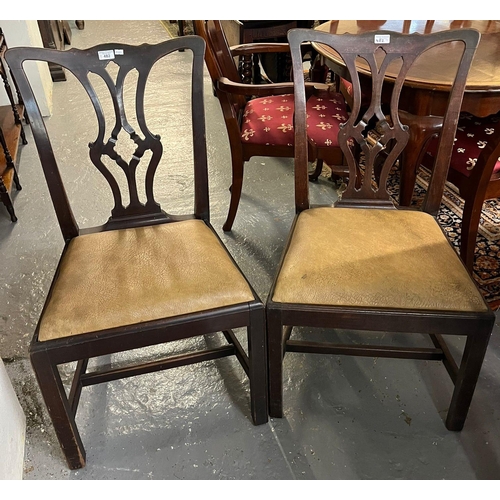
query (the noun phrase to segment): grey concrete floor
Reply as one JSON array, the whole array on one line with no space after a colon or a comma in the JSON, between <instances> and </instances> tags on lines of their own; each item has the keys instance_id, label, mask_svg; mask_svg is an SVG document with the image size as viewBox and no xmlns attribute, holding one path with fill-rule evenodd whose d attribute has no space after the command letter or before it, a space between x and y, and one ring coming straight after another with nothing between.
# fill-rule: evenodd
<instances>
[{"instance_id":1,"label":"grey concrete floor","mask_svg":"<svg viewBox=\"0 0 500 500\"><path fill-rule=\"evenodd\" d=\"M26 353L63 245L30 131L26 126L29 144L22 147L19 170L23 190L14 195L18 223L11 223L6 211L0 206L0 247L2 257L0 303L0 352L28 420L24 479L500 479L500 343L496 324L465 428L461 433L448 432L443 424L453 387L443 366L435 362L293 354L286 356L284 383L285 416L256 428L249 418L248 382L236 360L226 359L110 383L84 390L77 419L87 452L87 467L77 471L68 470L35 381ZM293 161L286 159L253 158L247 165L242 199L232 233L221 232L229 201L230 155L223 119L206 74L206 110L212 223L264 302L293 217ZM86 144L94 138L95 127L87 115L75 82L69 75L68 81L54 84L54 114L46 121L60 155L60 160L71 198L76 198L75 210L84 227L104 221L108 216L107 188L100 183L93 184L92 169L78 165L80 158L87 158ZM162 174L158 196L164 207L188 207L191 202L191 148L182 144L185 115L188 52L176 54L174 64L160 68L153 76L148 111L166 142L173 142L163 156L170 180ZM158 42L169 37L159 21L86 21L85 31L73 30L73 47L83 48L109 41L129 43ZM332 203L336 198L335 186L324 177L310 186L313 203ZM359 339L354 331L317 331L316 338ZM464 339L452 339L452 349L458 354ZM386 333L369 335L374 342L388 340ZM214 339L181 343L181 350ZM425 339L411 337L402 341L411 346ZM154 357L160 349L152 349L145 354ZM164 101L163 91L174 98Z\"/></svg>"}]
</instances>

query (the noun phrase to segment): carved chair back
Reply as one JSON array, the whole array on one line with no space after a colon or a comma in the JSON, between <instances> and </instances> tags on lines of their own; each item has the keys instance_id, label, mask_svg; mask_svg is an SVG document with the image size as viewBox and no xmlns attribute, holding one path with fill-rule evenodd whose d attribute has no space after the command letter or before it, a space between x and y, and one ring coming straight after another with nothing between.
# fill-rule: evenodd
<instances>
[{"instance_id":1,"label":"carved chair back","mask_svg":"<svg viewBox=\"0 0 500 500\"><path fill-rule=\"evenodd\" d=\"M84 50L74 49L66 51L22 47L10 49L5 56L23 95L30 97L25 99L32 130L52 200L65 241L85 232L172 221L181 218L199 218L208 221L209 215L208 186L202 77L204 66L204 52L205 42L198 36L189 36L153 45L132 46L123 44L104 44ZM109 220L101 227L82 231L78 226L71 208L44 121L37 105L22 64L28 60L38 60L58 64L72 73L82 85L91 102L98 124L97 136L88 144L90 161L104 177L112 193L114 203ZM180 49L190 49L193 54L192 63L193 67L191 84L194 167L194 212L183 216L172 216L163 211L153 194L155 177L163 152L161 137L147 127L144 105L145 89L153 65L168 54L175 53ZM97 90L98 83L103 83L108 95L111 99L114 117L107 123L104 103ZM128 75L133 72L137 75L135 91L134 106L125 106L124 89L130 90ZM126 136L133 142L133 152L130 158L122 158L117 150L117 144ZM138 189L138 175L144 175L145 201L141 201ZM126 181L120 186L119 179L111 172L116 169L124 174ZM73 158L76 164L85 162L83 158ZM109 68L114 65L117 70L115 77ZM110 161L114 168L107 168ZM130 123L137 123L135 129Z\"/></svg>"},{"instance_id":2,"label":"carved chair back","mask_svg":"<svg viewBox=\"0 0 500 500\"><path fill-rule=\"evenodd\" d=\"M206 56L207 65L214 87L219 79L224 77L234 82L241 83L241 79L234 59L231 53L229 45L220 20L196 20L194 23L196 33L206 40L207 45ZM238 122L240 117L239 112L244 109L247 99L242 95L231 94L224 92L220 92L216 89L217 95L220 101L226 119L232 117Z\"/></svg>"},{"instance_id":3,"label":"carved chair back","mask_svg":"<svg viewBox=\"0 0 500 500\"><path fill-rule=\"evenodd\" d=\"M481 35L475 30L457 30L414 36L385 31L377 31L354 35L348 34L337 35L311 30L298 29L290 31L288 37L292 54L294 80L296 84L295 99L295 178L296 208L298 212L309 207L308 187L306 123L306 99L300 46L305 42L315 42L331 46L341 57L352 79L352 110L349 120L340 127L339 144L347 160L349 171L349 183L337 205L350 206L365 206L393 207L387 184L388 176L408 141L408 128L401 123L398 114L400 94L409 70L414 62L423 52L443 43L460 43L463 48L461 59L457 64L456 76L451 89L437 156L432 176L422 209L430 213L436 213L440 204L450 160L468 70ZM362 91L356 64L357 58L362 58L369 65L371 76L371 100L368 107L361 107ZM389 100L382 102L382 95L386 93L385 87L388 68L398 76L391 78L392 90Z\"/></svg>"}]
</instances>

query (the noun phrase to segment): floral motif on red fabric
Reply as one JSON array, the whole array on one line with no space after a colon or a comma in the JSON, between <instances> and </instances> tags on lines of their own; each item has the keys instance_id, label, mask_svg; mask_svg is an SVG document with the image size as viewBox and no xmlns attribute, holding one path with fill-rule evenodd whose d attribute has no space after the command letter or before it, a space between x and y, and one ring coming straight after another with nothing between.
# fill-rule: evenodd
<instances>
[{"instance_id":1,"label":"floral motif on red fabric","mask_svg":"<svg viewBox=\"0 0 500 500\"><path fill-rule=\"evenodd\" d=\"M293 94L287 94L283 95L261 98L256 98L248 102L244 111L241 129L241 135L242 141L255 144L278 145L293 145L294 139L293 124L294 99Z\"/></svg>"},{"instance_id":2,"label":"floral motif on red fabric","mask_svg":"<svg viewBox=\"0 0 500 500\"><path fill-rule=\"evenodd\" d=\"M487 144L489 137L496 133L500 133L500 113L483 118L479 118L467 113L461 113L455 138L450 167L460 172L468 177L473 169L482 150ZM436 155L438 141L435 137L430 143L427 152L433 159ZM493 172L500 171L500 157L494 168ZM424 161L424 165L428 166L432 166L431 160L428 156Z\"/></svg>"},{"instance_id":3,"label":"floral motif on red fabric","mask_svg":"<svg viewBox=\"0 0 500 500\"><path fill-rule=\"evenodd\" d=\"M330 93L323 97L312 96L307 102L306 108L307 112L307 123L309 140L314 144L321 147L339 147L338 136L340 125L348 120L348 115L344 98L340 93Z\"/></svg>"},{"instance_id":4,"label":"floral motif on red fabric","mask_svg":"<svg viewBox=\"0 0 500 500\"><path fill-rule=\"evenodd\" d=\"M242 141L255 144L278 145L293 145L294 141L293 119L294 109L294 99L292 94L253 99L247 103L244 113L241 130L241 137ZM340 123L347 121L348 117L345 102L341 94L337 93L328 93L323 97L312 96L307 103L307 117L308 135L313 142L322 146L339 146L337 137Z\"/></svg>"}]
</instances>

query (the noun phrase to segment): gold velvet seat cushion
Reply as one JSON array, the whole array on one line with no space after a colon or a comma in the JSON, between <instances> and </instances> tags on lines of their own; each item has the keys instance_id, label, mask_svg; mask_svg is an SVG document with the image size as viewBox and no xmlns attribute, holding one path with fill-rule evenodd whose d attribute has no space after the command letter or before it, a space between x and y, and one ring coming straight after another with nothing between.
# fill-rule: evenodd
<instances>
[{"instance_id":1,"label":"gold velvet seat cushion","mask_svg":"<svg viewBox=\"0 0 500 500\"><path fill-rule=\"evenodd\" d=\"M393 308L454 311L484 311L488 309L475 285L433 217L423 212L396 210L323 207L304 211L299 215L287 253L276 284L273 301L284 303L348 306L357 306L371 308Z\"/></svg>"},{"instance_id":2,"label":"gold velvet seat cushion","mask_svg":"<svg viewBox=\"0 0 500 500\"><path fill-rule=\"evenodd\" d=\"M39 340L43 341L116 327L165 318L251 301L255 298L248 284L212 231L200 220L185 221L139 228L124 229L79 236L72 240L62 258L57 279L40 324Z\"/></svg>"}]
</instances>

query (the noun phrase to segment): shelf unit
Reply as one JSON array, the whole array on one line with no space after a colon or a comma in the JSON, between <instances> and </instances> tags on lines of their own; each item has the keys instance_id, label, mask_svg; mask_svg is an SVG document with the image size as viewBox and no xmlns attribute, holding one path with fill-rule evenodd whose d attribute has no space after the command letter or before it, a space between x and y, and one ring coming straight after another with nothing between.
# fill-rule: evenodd
<instances>
[{"instance_id":1,"label":"shelf unit","mask_svg":"<svg viewBox=\"0 0 500 500\"><path fill-rule=\"evenodd\" d=\"M17 96L17 104L9 80L9 76L10 72L4 59L4 55L7 47L2 29L0 27L0 75L10 103L10 105L0 106L0 199L5 206L10 216L12 222L17 221L11 197L12 186L15 186L17 190L21 190L16 167L19 145L20 140L23 144L27 144L21 117L25 118L26 123L28 123L27 117L21 97L14 82L14 85Z\"/></svg>"}]
</instances>

